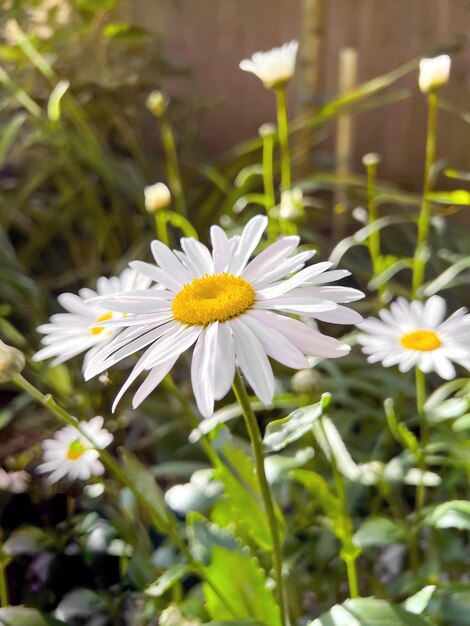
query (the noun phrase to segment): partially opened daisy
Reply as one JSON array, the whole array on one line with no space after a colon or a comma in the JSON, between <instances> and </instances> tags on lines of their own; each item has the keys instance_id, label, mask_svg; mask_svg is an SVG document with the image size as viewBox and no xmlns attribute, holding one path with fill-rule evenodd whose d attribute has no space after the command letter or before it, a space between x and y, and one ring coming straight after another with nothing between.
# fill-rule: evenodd
<instances>
[{"instance_id":1,"label":"partially opened daisy","mask_svg":"<svg viewBox=\"0 0 470 626\"><path fill-rule=\"evenodd\" d=\"M107 430L102 428L104 420L102 416L97 416L86 422L80 422L80 427L88 437L84 436L71 426L67 426L56 432L53 439L43 440L42 445L44 452L44 463L38 466L37 472L50 474L47 478L49 482L54 483L65 477L71 480L88 480L91 476L104 474L104 467L99 459L99 454L87 437L100 449L106 448L112 441L113 437Z\"/></svg>"},{"instance_id":2,"label":"partially opened daisy","mask_svg":"<svg viewBox=\"0 0 470 626\"><path fill-rule=\"evenodd\" d=\"M401 297L391 304L390 310L384 309L379 312L380 319L370 318L361 323L358 328L364 332L357 337L370 363L381 362L384 367L398 365L400 371L405 372L415 367L426 373L434 371L445 379L452 379L455 375L455 369L452 362L459 364L465 368L470 370L470 316L465 308L461 308L445 320L446 306L444 299L436 294L424 303L417 301L409 302Z\"/></svg>"},{"instance_id":3,"label":"partially opened daisy","mask_svg":"<svg viewBox=\"0 0 470 626\"><path fill-rule=\"evenodd\" d=\"M108 310L96 301L96 297L120 293L141 288L145 288L150 285L151 280L127 268L117 277L101 277L97 279L96 291L88 288L81 289L78 294L66 293L59 295L58 300L66 312L52 315L48 323L40 326L36 329L45 335L42 340L44 347L34 355L33 360L38 361L53 358L52 365L57 365L81 353L89 351L86 356L85 361L110 340L116 333L113 329L98 325L92 326L95 322L99 322L123 316L125 314Z\"/></svg>"},{"instance_id":4,"label":"partially opened daisy","mask_svg":"<svg viewBox=\"0 0 470 626\"><path fill-rule=\"evenodd\" d=\"M232 384L237 363L256 394L264 403L269 404L274 396L274 378L268 356L292 368L308 367L307 355L330 358L341 357L349 352L349 346L323 334L288 314L299 315L337 323L356 323L362 319L356 312L342 305L364 297L359 290L327 284L350 274L343 270L328 271L332 263L326 262L304 267L315 252L309 251L295 253L300 241L297 236L286 237L269 246L251 261L250 257L257 246L267 225L266 216L256 216L249 221L241 235L230 239L218 225L211 228L212 254L205 245L192 238L182 238L181 243L182 251L172 251L160 241L153 241L151 247L157 265L137 261L130 264L135 270L154 280L162 289L147 289L103 298L102 306L128 314L125 318L104 322L107 328L125 328L120 334L89 360L85 373L87 379L99 374L135 352L145 349L116 399L113 409L123 394L143 371L149 374L134 396L133 407L138 406L169 372L180 355L194 345L191 370L192 386L199 409L204 416L212 415L215 400L225 397Z\"/></svg>"},{"instance_id":5,"label":"partially opened daisy","mask_svg":"<svg viewBox=\"0 0 470 626\"><path fill-rule=\"evenodd\" d=\"M277 47L265 52L257 52L252 55L251 59L242 60L239 65L240 69L253 73L262 81L265 87L270 88L277 88L286 84L292 77L294 73L298 48L299 45L297 41L292 41L280 47Z\"/></svg>"}]
</instances>

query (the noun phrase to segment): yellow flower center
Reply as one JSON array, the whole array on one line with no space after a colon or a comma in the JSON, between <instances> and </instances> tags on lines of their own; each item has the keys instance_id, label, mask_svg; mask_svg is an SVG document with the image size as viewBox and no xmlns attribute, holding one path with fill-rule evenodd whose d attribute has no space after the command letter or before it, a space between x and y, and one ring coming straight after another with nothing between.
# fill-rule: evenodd
<instances>
[{"instance_id":1,"label":"yellow flower center","mask_svg":"<svg viewBox=\"0 0 470 626\"><path fill-rule=\"evenodd\" d=\"M441 341L438 336L434 331L422 329L419 329L403 335L401 339L401 345L407 349L421 351L431 351L440 347Z\"/></svg>"},{"instance_id":2,"label":"yellow flower center","mask_svg":"<svg viewBox=\"0 0 470 626\"><path fill-rule=\"evenodd\" d=\"M173 314L176 319L184 324L204 326L217 321L225 322L238 316L251 307L255 300L255 292L250 283L238 276L226 273L212 275L206 275L201 278L194 279L191 283L186 284L177 294L172 305Z\"/></svg>"},{"instance_id":3,"label":"yellow flower center","mask_svg":"<svg viewBox=\"0 0 470 626\"><path fill-rule=\"evenodd\" d=\"M97 318L93 323L96 323L109 320L113 318L113 314L110 310ZM91 330L91 334L93 335L97 335L102 333L106 328L102 326L98 327L92 327Z\"/></svg>"},{"instance_id":4,"label":"yellow flower center","mask_svg":"<svg viewBox=\"0 0 470 626\"><path fill-rule=\"evenodd\" d=\"M67 458L72 461L79 459L83 455L87 448L81 441L77 439L72 442L69 447L67 454Z\"/></svg>"}]
</instances>

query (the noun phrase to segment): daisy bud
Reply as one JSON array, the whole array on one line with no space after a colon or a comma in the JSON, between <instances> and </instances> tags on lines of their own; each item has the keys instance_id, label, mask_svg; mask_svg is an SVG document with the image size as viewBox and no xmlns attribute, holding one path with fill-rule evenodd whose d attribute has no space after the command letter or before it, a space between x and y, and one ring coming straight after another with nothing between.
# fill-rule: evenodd
<instances>
[{"instance_id":1,"label":"daisy bud","mask_svg":"<svg viewBox=\"0 0 470 626\"><path fill-rule=\"evenodd\" d=\"M263 83L266 88L278 89L283 87L292 77L295 70L296 58L299 44L296 40L266 52L257 52L252 55L251 59L242 60L239 65L240 69L255 74Z\"/></svg>"},{"instance_id":2,"label":"daisy bud","mask_svg":"<svg viewBox=\"0 0 470 626\"><path fill-rule=\"evenodd\" d=\"M303 193L301 189L297 187L293 188L295 189L283 191L281 197L280 210L279 214L281 218L288 220L295 220L303 215Z\"/></svg>"},{"instance_id":3,"label":"daisy bud","mask_svg":"<svg viewBox=\"0 0 470 626\"><path fill-rule=\"evenodd\" d=\"M377 153L366 153L362 158L362 162L365 167L376 166L381 162L381 155Z\"/></svg>"},{"instance_id":4,"label":"daisy bud","mask_svg":"<svg viewBox=\"0 0 470 626\"><path fill-rule=\"evenodd\" d=\"M168 99L166 95L159 91L152 91L147 98L146 105L150 112L154 115L159 118L165 114L168 104Z\"/></svg>"},{"instance_id":5,"label":"daisy bud","mask_svg":"<svg viewBox=\"0 0 470 626\"><path fill-rule=\"evenodd\" d=\"M299 393L310 393L318 391L321 381L321 377L318 372L312 369L301 369L294 374L291 380L291 385L294 392Z\"/></svg>"},{"instance_id":6,"label":"daisy bud","mask_svg":"<svg viewBox=\"0 0 470 626\"><path fill-rule=\"evenodd\" d=\"M25 364L25 356L17 349L4 343L4 342L0 340L0 383L8 382L13 379L15 375L20 373L23 369Z\"/></svg>"},{"instance_id":7,"label":"daisy bud","mask_svg":"<svg viewBox=\"0 0 470 626\"><path fill-rule=\"evenodd\" d=\"M171 194L169 188L163 183L159 182L149 186L145 187L144 191L145 197L145 204L146 210L150 213L155 213L160 210L167 208L171 201Z\"/></svg>"},{"instance_id":8,"label":"daisy bud","mask_svg":"<svg viewBox=\"0 0 470 626\"><path fill-rule=\"evenodd\" d=\"M272 123L266 123L261 126L260 127L258 131L259 136L263 138L264 137L274 136L276 134L277 130L276 125Z\"/></svg>"},{"instance_id":9,"label":"daisy bud","mask_svg":"<svg viewBox=\"0 0 470 626\"><path fill-rule=\"evenodd\" d=\"M425 93L435 90L444 85L448 82L449 78L451 63L451 59L449 55L441 55L433 58L422 58L419 64L419 87L422 92Z\"/></svg>"}]
</instances>

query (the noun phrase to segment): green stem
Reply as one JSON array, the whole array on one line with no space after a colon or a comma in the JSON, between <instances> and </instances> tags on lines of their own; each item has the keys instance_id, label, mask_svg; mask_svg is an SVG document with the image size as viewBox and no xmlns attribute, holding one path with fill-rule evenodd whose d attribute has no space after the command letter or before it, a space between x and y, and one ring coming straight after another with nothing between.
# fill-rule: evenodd
<instances>
[{"instance_id":1,"label":"green stem","mask_svg":"<svg viewBox=\"0 0 470 626\"><path fill-rule=\"evenodd\" d=\"M273 173L274 134L268 134L263 136L263 179L264 193L268 200L268 204L266 206L266 211L268 218L268 238L270 242L274 242L277 232L276 220L270 215L270 210L276 205Z\"/></svg>"},{"instance_id":2,"label":"green stem","mask_svg":"<svg viewBox=\"0 0 470 626\"><path fill-rule=\"evenodd\" d=\"M438 105L438 97L436 91L431 91L428 95L428 111L425 164L424 174L423 193L420 214L418 220L418 233L413 268L413 298L422 296L419 292L424 281L426 260L426 252L429 233L430 211L430 204L427 197L431 189L431 170L436 158L437 121Z\"/></svg>"},{"instance_id":3,"label":"green stem","mask_svg":"<svg viewBox=\"0 0 470 626\"><path fill-rule=\"evenodd\" d=\"M426 470L426 448L428 444L429 434L428 425L424 409L426 398L426 380L425 375L417 366L415 369L416 393L417 410L420 421L420 444L419 465L422 475L416 491L416 514L418 529L421 520L421 516L425 501L425 495L424 473Z\"/></svg>"},{"instance_id":4,"label":"green stem","mask_svg":"<svg viewBox=\"0 0 470 626\"><path fill-rule=\"evenodd\" d=\"M319 420L324 440L329 452L329 460L330 460L335 488L341 507L343 519L343 526L348 536L346 542L343 541L343 549L341 552L341 557L344 561L346 566L348 581L350 597L355 598L359 597L359 590L358 577L356 565L357 556L346 552L352 543L353 531L353 523L349 511L346 490L343 476L339 470L333 450L330 445L329 439L325 429L322 417Z\"/></svg>"},{"instance_id":5,"label":"green stem","mask_svg":"<svg viewBox=\"0 0 470 626\"><path fill-rule=\"evenodd\" d=\"M161 133L163 145L166 157L168 182L176 210L180 215L187 215L186 205L183 190L181 174L177 155L176 144L172 127L165 112L160 118L161 128Z\"/></svg>"},{"instance_id":6,"label":"green stem","mask_svg":"<svg viewBox=\"0 0 470 626\"><path fill-rule=\"evenodd\" d=\"M170 245L169 241L168 226L167 227L168 221L165 209L159 209L155 214L155 221L156 231L157 237L160 241L168 246Z\"/></svg>"},{"instance_id":7,"label":"green stem","mask_svg":"<svg viewBox=\"0 0 470 626\"><path fill-rule=\"evenodd\" d=\"M289 146L289 135L287 109L286 93L284 85L276 89L277 118L278 122L278 130L281 158L281 185L282 191L291 188L291 168Z\"/></svg>"},{"instance_id":8,"label":"green stem","mask_svg":"<svg viewBox=\"0 0 470 626\"><path fill-rule=\"evenodd\" d=\"M5 607L9 605L9 597L7 580L6 575L6 567L7 561L0 561L0 607ZM5 558L0 552L0 559L5 559Z\"/></svg>"},{"instance_id":9,"label":"green stem","mask_svg":"<svg viewBox=\"0 0 470 626\"><path fill-rule=\"evenodd\" d=\"M86 438L99 453L103 462L110 472L123 484L130 489L139 503L148 513L153 524L159 531L163 530L171 539L191 565L196 573L210 585L233 615L237 618L237 611L231 607L230 601L228 601L214 583L205 574L204 566L194 559L189 549L178 534L175 519L162 519L151 506L149 507L145 499L121 467L107 451L99 447L81 426L79 421L59 405L55 401L50 394L44 394L25 379L21 374L16 374L12 381L23 391L27 393L54 414L63 423L76 429L82 436Z\"/></svg>"},{"instance_id":10,"label":"green stem","mask_svg":"<svg viewBox=\"0 0 470 626\"><path fill-rule=\"evenodd\" d=\"M367 174L367 189L368 203L369 225L371 227L378 218L377 191L377 163L366 164ZM372 230L369 235L367 240L374 276L376 278L380 272L381 245L380 238L380 230ZM379 297L382 298L384 290L383 284L378 287Z\"/></svg>"},{"instance_id":11,"label":"green stem","mask_svg":"<svg viewBox=\"0 0 470 626\"><path fill-rule=\"evenodd\" d=\"M252 409L248 395L245 386L238 370L236 370L233 385L234 392L242 410L254 453L256 470L271 533L273 549L272 556L277 586L277 596L281 614L281 618L283 626L288 626L289 620L287 611L286 596L283 576L282 571L282 557L280 539L276 516L272 494L266 477L261 435L255 415Z\"/></svg>"}]
</instances>

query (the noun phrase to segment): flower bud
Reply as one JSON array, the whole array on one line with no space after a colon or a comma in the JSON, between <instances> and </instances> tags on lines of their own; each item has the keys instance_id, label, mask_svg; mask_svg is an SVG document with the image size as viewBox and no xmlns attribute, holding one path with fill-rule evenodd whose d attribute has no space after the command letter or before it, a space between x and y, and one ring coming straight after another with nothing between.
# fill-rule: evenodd
<instances>
[{"instance_id":1,"label":"flower bud","mask_svg":"<svg viewBox=\"0 0 470 626\"><path fill-rule=\"evenodd\" d=\"M25 364L25 357L19 350L6 344L0 340L0 383L10 382L15 375L20 373L23 369Z\"/></svg>"},{"instance_id":2,"label":"flower bud","mask_svg":"<svg viewBox=\"0 0 470 626\"><path fill-rule=\"evenodd\" d=\"M263 123L265 124L261 125L258 131L259 136L263 138L264 137L274 136L276 134L277 130L276 125L272 123Z\"/></svg>"},{"instance_id":3,"label":"flower bud","mask_svg":"<svg viewBox=\"0 0 470 626\"><path fill-rule=\"evenodd\" d=\"M425 93L435 90L444 85L448 82L449 78L451 63L451 59L449 55L441 55L433 58L422 58L419 64L419 87L422 92Z\"/></svg>"},{"instance_id":4,"label":"flower bud","mask_svg":"<svg viewBox=\"0 0 470 626\"><path fill-rule=\"evenodd\" d=\"M165 114L168 104L168 97L160 91L155 90L151 92L147 98L146 105L152 114L159 118Z\"/></svg>"},{"instance_id":5,"label":"flower bud","mask_svg":"<svg viewBox=\"0 0 470 626\"><path fill-rule=\"evenodd\" d=\"M298 371L292 376L291 383L293 391L297 393L312 393L318 391L321 383L321 377L318 372L312 369L303 369Z\"/></svg>"},{"instance_id":6,"label":"flower bud","mask_svg":"<svg viewBox=\"0 0 470 626\"><path fill-rule=\"evenodd\" d=\"M159 182L144 188L145 200L145 208L150 213L154 213L167 207L168 207L171 201L171 194L169 188L163 183Z\"/></svg>"},{"instance_id":7,"label":"flower bud","mask_svg":"<svg viewBox=\"0 0 470 626\"><path fill-rule=\"evenodd\" d=\"M362 162L365 167L375 166L379 164L381 161L381 155L377 153L366 153L362 158Z\"/></svg>"},{"instance_id":8,"label":"flower bud","mask_svg":"<svg viewBox=\"0 0 470 626\"><path fill-rule=\"evenodd\" d=\"M295 220L301 217L304 211L303 202L303 193L301 189L297 187L293 189L282 192L281 197L279 216L284 219L289 220Z\"/></svg>"}]
</instances>

